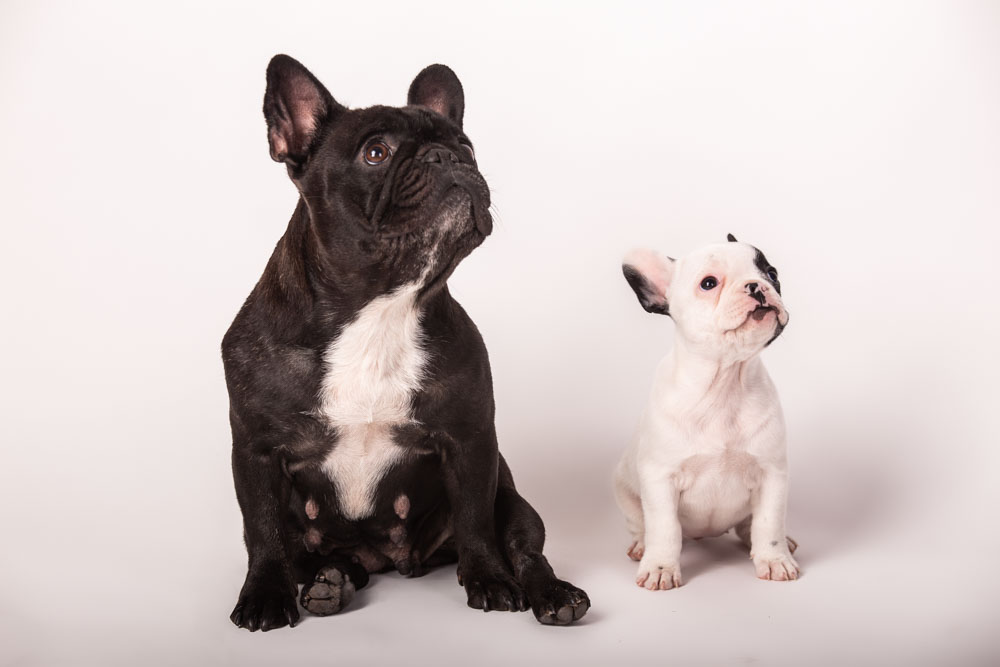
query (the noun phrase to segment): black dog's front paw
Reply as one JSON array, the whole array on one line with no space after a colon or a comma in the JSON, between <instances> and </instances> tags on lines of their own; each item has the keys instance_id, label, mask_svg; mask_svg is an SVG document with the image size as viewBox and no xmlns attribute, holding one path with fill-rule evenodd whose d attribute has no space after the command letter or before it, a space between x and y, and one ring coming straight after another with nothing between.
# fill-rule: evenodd
<instances>
[{"instance_id":1,"label":"black dog's front paw","mask_svg":"<svg viewBox=\"0 0 1000 667\"><path fill-rule=\"evenodd\" d=\"M238 602L230 617L234 624L252 631L260 630L265 631L285 626L294 626L300 617L295 598L296 586L289 575L283 572L272 573L268 575L253 576L249 574L240 594Z\"/></svg>"},{"instance_id":2,"label":"black dog's front paw","mask_svg":"<svg viewBox=\"0 0 1000 667\"><path fill-rule=\"evenodd\" d=\"M468 598L468 606L486 611L525 611L528 607L527 600L523 591L511 575L502 572L480 573L463 570L460 574L460 579L466 590Z\"/></svg>"},{"instance_id":3,"label":"black dog's front paw","mask_svg":"<svg viewBox=\"0 0 1000 667\"><path fill-rule=\"evenodd\" d=\"M553 578L532 586L528 593L530 598L532 611L539 622L548 625L567 625L582 618L590 608L590 600L586 593L567 582Z\"/></svg>"}]
</instances>

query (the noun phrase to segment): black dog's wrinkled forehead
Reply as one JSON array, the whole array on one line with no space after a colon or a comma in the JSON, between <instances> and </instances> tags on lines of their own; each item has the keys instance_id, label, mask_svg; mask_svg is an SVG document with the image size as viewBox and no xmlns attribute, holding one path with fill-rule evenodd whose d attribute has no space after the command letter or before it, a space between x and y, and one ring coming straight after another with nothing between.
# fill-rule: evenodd
<instances>
[{"instance_id":1,"label":"black dog's wrinkled forehead","mask_svg":"<svg viewBox=\"0 0 1000 667\"><path fill-rule=\"evenodd\" d=\"M412 143L416 145L431 143L448 143L463 142L471 145L471 141L461 128L448 119L424 107L417 106L395 107L378 105L370 107L345 111L331 135L338 148L354 153L362 148L365 142L375 138L392 139L399 143Z\"/></svg>"}]
</instances>

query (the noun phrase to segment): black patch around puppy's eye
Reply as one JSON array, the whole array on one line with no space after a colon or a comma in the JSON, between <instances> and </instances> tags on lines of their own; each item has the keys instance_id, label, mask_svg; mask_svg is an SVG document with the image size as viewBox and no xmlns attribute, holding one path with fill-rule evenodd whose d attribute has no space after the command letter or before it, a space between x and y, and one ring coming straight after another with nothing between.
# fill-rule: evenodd
<instances>
[{"instance_id":1,"label":"black patch around puppy's eye","mask_svg":"<svg viewBox=\"0 0 1000 667\"><path fill-rule=\"evenodd\" d=\"M709 291L715 288L718 284L718 280L713 276L707 276L701 281L700 285L701 289L705 291Z\"/></svg>"},{"instance_id":2,"label":"black patch around puppy's eye","mask_svg":"<svg viewBox=\"0 0 1000 667\"><path fill-rule=\"evenodd\" d=\"M758 249L754 247L755 253L754 263L760 274L763 277L772 285L776 292L780 295L781 291L780 281L778 279L777 269L770 264L762 252Z\"/></svg>"}]
</instances>

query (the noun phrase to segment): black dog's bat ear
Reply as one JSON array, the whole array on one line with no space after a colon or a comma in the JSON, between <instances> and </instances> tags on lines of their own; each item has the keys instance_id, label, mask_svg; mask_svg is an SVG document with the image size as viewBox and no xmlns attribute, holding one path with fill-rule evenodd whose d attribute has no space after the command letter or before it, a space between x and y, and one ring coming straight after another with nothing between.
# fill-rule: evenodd
<instances>
[{"instance_id":1,"label":"black dog's bat ear","mask_svg":"<svg viewBox=\"0 0 1000 667\"><path fill-rule=\"evenodd\" d=\"M407 98L407 104L427 107L441 115L447 117L462 128L464 112L464 94L462 86L457 76L449 67L439 64L435 64L427 67L419 73L410 85Z\"/></svg>"},{"instance_id":2,"label":"black dog's bat ear","mask_svg":"<svg viewBox=\"0 0 1000 667\"><path fill-rule=\"evenodd\" d=\"M289 56L280 54L273 57L268 66L266 76L267 84L263 109L268 129L268 140L272 159L287 164L291 173L297 172L305 164L324 128L338 110L343 109L320 82L304 66Z\"/></svg>"},{"instance_id":3,"label":"black dog's bat ear","mask_svg":"<svg viewBox=\"0 0 1000 667\"><path fill-rule=\"evenodd\" d=\"M737 242L737 240L735 236L730 233L728 235L727 233L727 238L728 242Z\"/></svg>"},{"instance_id":4,"label":"black dog's bat ear","mask_svg":"<svg viewBox=\"0 0 1000 667\"><path fill-rule=\"evenodd\" d=\"M640 249L629 252L623 260L622 268L624 276L638 298L639 302L647 312L670 315L668 295L674 271L675 261L654 251Z\"/></svg>"}]
</instances>

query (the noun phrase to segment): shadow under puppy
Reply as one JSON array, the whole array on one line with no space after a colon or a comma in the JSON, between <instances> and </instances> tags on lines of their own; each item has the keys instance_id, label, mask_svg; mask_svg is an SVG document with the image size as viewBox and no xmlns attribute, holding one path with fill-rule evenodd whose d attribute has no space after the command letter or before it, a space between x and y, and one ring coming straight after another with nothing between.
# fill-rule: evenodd
<instances>
[{"instance_id":1,"label":"shadow under puppy","mask_svg":"<svg viewBox=\"0 0 1000 667\"><path fill-rule=\"evenodd\" d=\"M784 533L788 482L785 426L777 392L758 354L779 336L789 320L781 296L777 271L759 250L728 235L728 243L711 245L675 261L648 249L627 254L623 264L624 275L647 311L671 316L676 324L675 345L657 368L649 402L641 418L637 434L617 466L614 479L616 498L634 541L627 552L639 565L635 583L650 590L667 590L681 585L680 556L683 537L697 538L721 535L733 528L750 550L758 578L774 580L797 579L799 567L791 555L797 545Z\"/></svg>"},{"instance_id":2,"label":"shadow under puppy","mask_svg":"<svg viewBox=\"0 0 1000 667\"><path fill-rule=\"evenodd\" d=\"M545 529L536 511L519 495L497 445L490 365L481 335L445 284L457 264L491 233L490 194L462 125L465 95L455 74L442 64L425 68L412 83L405 108L382 106L353 110L340 105L317 79L293 58L279 54L269 63L264 106L271 158L284 164L301 198L261 277L224 338L222 347L230 404L233 472L248 554L248 572L231 618L240 628L267 630L297 623L296 582L303 583L300 603L318 616L339 612L372 573L390 570L417 576L436 564L457 561L469 606L486 610L532 610L542 624L567 624L584 616L590 604L586 593L556 577L542 553Z\"/></svg>"}]
</instances>

